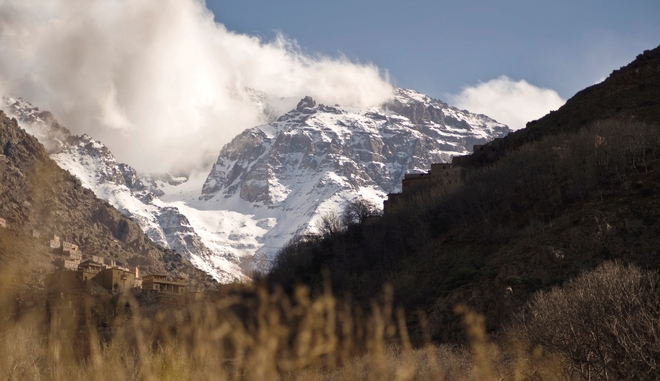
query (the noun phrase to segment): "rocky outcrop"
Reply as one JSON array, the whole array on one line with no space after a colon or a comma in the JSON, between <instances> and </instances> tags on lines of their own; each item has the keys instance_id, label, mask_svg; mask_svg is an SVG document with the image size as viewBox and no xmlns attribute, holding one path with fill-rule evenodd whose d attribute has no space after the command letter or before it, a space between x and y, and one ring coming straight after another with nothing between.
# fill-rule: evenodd
<instances>
[{"instance_id":1,"label":"rocky outcrop","mask_svg":"<svg viewBox=\"0 0 660 381\"><path fill-rule=\"evenodd\" d=\"M173 251L157 246L147 238L137 224L124 216L106 202L96 198L93 192L83 186L81 181L59 167L48 155L44 147L32 136L19 127L16 119L10 119L0 111L0 146L2 150L0 157L0 216L8 220L14 229L25 231L36 229L46 234L57 234L67 241L77 244L84 253L104 256L127 265L140 265L143 273L167 273L173 276L183 276L199 284L211 285L210 279ZM121 182L119 177L111 177Z\"/></svg>"},{"instance_id":2,"label":"rocky outcrop","mask_svg":"<svg viewBox=\"0 0 660 381\"><path fill-rule=\"evenodd\" d=\"M223 148L202 190L201 199L210 199L222 194L226 198L238 193L242 200L261 205L274 206L290 197L302 197L298 193L285 191L295 189L297 180L308 181L314 173L335 173L354 190L364 187L370 187L386 193L397 191L406 171L427 171L432 162L450 161L451 157L469 152L474 144L481 144L506 134L511 130L484 115L477 115L450 107L442 102L410 90L398 89L395 99L381 107L362 111L356 111L318 104L310 97L303 98L296 108L269 125L252 128L243 132Z\"/></svg>"}]
</instances>

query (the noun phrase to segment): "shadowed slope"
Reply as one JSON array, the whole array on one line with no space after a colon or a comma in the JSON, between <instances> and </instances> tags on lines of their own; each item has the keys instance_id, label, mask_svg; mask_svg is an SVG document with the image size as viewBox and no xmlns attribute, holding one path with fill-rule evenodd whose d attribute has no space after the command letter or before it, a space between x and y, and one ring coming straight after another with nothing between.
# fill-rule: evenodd
<instances>
[{"instance_id":1,"label":"shadowed slope","mask_svg":"<svg viewBox=\"0 0 660 381\"><path fill-rule=\"evenodd\" d=\"M37 229L42 233L42 240L45 247L49 235L56 234L68 241L77 244L84 253L98 255L119 261L131 266L139 266L144 273L166 273L188 278L194 283L212 285L207 276L192 266L177 253L157 246L147 238L137 224L122 215L107 203L95 197L93 192L83 187L79 180L60 168L48 156L43 146L33 137L20 128L15 119L10 119L0 111L0 216L8 221L10 227L24 240L28 232ZM23 254L24 247L7 245L5 250L10 251L9 247L15 247L14 253L2 253L9 257L19 257L24 260L31 258ZM2 239L10 239L7 234Z\"/></svg>"}]
</instances>

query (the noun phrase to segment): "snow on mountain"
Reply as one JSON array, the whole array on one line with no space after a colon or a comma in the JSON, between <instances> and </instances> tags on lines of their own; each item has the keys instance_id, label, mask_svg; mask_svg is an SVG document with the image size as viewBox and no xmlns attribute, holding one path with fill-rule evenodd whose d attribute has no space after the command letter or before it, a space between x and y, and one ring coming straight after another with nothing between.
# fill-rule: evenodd
<instances>
[{"instance_id":1,"label":"snow on mountain","mask_svg":"<svg viewBox=\"0 0 660 381\"><path fill-rule=\"evenodd\" d=\"M108 148L88 135L77 136L60 126L50 113L40 111L35 107L21 99L5 98L3 108L9 115L16 117L22 127L35 136L47 149L52 159L61 167L80 179L83 185L93 191L97 197L105 200L139 224L149 238L158 244L175 250L186 257L197 267L212 275L220 282L226 283L246 280L245 272L240 266L240 257L252 253L245 253L244 246L250 247L256 243L248 238L237 243L222 234L213 241L209 241L213 248L209 248L199 234L205 234L210 227L206 225L207 219L195 217L192 221L179 210L186 205L162 202L159 197L166 194L162 190L188 183L188 178L174 178L169 175L140 175L129 165L117 162ZM226 228L232 232L249 225L250 216L237 217L232 213L219 211L216 218L225 219L236 226ZM256 234L261 234L262 229L256 228Z\"/></svg>"},{"instance_id":2,"label":"snow on mountain","mask_svg":"<svg viewBox=\"0 0 660 381\"><path fill-rule=\"evenodd\" d=\"M295 109L276 119L270 114L271 123L246 130L224 146L209 173L194 173L186 177L138 174L131 166L117 162L106 146L86 135L74 137L50 115L19 99L5 99L4 109L41 141L58 164L75 175L100 198L104 199L137 222L152 240L177 251L222 283L245 280L251 271L266 269L276 252L296 235L314 231L317 222L325 213L339 213L348 201L360 196L380 206L387 193L399 191L401 180L406 172L428 171L432 162L450 161L451 156L467 154L474 144L481 144L510 132L509 128L483 115L472 114L411 90L398 89L394 99L380 107L364 110L318 104L309 97L303 98ZM257 93L254 98L267 110L263 96Z\"/></svg>"},{"instance_id":3,"label":"snow on mountain","mask_svg":"<svg viewBox=\"0 0 660 381\"><path fill-rule=\"evenodd\" d=\"M380 205L387 193L399 191L402 178L406 172L426 172L432 163L450 161L452 156L468 154L474 144L481 144L510 132L509 128L483 115L477 115L451 107L442 102L411 90L398 89L395 98L383 106L365 110L318 104L309 97L303 98L295 109L271 123L244 131L223 148L203 187L198 207L210 210L231 210L277 220L276 226L263 236L263 245L255 252L258 263L268 263L279 248L296 235L314 230L317 221L326 213L341 211L347 202L359 196Z\"/></svg>"}]
</instances>

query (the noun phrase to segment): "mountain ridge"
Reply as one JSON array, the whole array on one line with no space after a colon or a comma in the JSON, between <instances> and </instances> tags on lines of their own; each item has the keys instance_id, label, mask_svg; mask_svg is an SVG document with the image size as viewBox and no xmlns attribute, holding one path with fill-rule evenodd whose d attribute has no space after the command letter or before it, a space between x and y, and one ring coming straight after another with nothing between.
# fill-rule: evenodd
<instances>
[{"instance_id":1,"label":"mountain ridge","mask_svg":"<svg viewBox=\"0 0 660 381\"><path fill-rule=\"evenodd\" d=\"M490 164L526 143L538 140L545 136L567 132L574 132L599 120L611 120L655 123L660 117L660 46L640 54L630 63L612 72L605 80L579 91L564 104L559 110L551 112L539 119L528 122L525 129L514 131L505 138L486 144L480 151L461 160L461 164L476 167Z\"/></svg>"},{"instance_id":2,"label":"mountain ridge","mask_svg":"<svg viewBox=\"0 0 660 381\"><path fill-rule=\"evenodd\" d=\"M97 255L116 260L127 265L140 267L144 273L163 273L174 276L183 276L194 284L212 287L212 282L176 252L159 247L147 238L137 224L125 217L105 201L98 199L91 190L84 187L80 180L58 166L49 156L45 148L37 139L20 128L16 119L9 119L4 112L0 112L0 145L2 149L0 172L0 215L9 222L11 228L18 231L38 230L44 234L57 234L67 241L77 244L85 254ZM17 247L13 256L21 257L20 247Z\"/></svg>"},{"instance_id":3,"label":"mountain ridge","mask_svg":"<svg viewBox=\"0 0 660 381\"><path fill-rule=\"evenodd\" d=\"M387 193L396 191L401 178L409 171L425 172L433 162L450 160L452 155L465 154L475 145L510 132L507 127L485 116L472 114L411 90L398 89L396 97L384 105L366 110L318 104L310 97L303 98L295 108L270 123L245 130L222 148L215 164L205 179L198 175L186 178L139 174L130 165L118 163L108 148L88 135L76 136L58 124L54 117L21 100L7 98L5 108L17 116L49 148L52 159L82 180L83 184L135 221L155 243L175 250L222 283L245 280L245 274L257 269L266 270L275 252L294 237L314 229L321 216L328 213L339 213L346 203L358 197L365 198L380 206Z\"/></svg>"}]
</instances>

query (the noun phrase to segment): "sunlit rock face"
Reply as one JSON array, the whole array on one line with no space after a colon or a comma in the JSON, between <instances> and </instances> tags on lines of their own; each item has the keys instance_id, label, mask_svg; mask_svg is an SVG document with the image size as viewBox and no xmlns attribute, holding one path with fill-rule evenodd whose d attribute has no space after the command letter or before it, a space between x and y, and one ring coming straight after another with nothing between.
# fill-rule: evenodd
<instances>
[{"instance_id":1,"label":"sunlit rock face","mask_svg":"<svg viewBox=\"0 0 660 381\"><path fill-rule=\"evenodd\" d=\"M303 98L296 108L272 123L246 130L223 148L202 190L201 199L208 200L220 196L228 198L236 194L244 201L270 207L285 207L287 202L306 196L296 191L313 180L318 187L324 187L333 182L325 175L331 173L337 176L337 187L357 190L361 187L370 187L385 193L395 191L400 185L400 181L406 171L426 171L432 162L449 161L452 156L468 154L474 144L481 144L509 133L509 128L483 115L477 115L450 107L442 102L410 90L399 89L394 99L380 107L367 110L359 110L318 104L310 97Z\"/></svg>"},{"instance_id":2,"label":"sunlit rock face","mask_svg":"<svg viewBox=\"0 0 660 381\"><path fill-rule=\"evenodd\" d=\"M140 174L128 164L119 163L106 146L87 135L75 136L58 124L50 113L41 111L23 100L5 99L4 107L48 148L51 158L78 178L99 197L107 201L138 224L150 239L162 246L173 249L222 283L245 280L250 272L267 269L276 252L296 235L314 231L317 221L328 212L340 213L346 203L360 196L380 206L387 193L399 191L405 172L423 172L430 169L431 163L449 161L452 156L468 154L474 144L481 144L509 133L508 127L487 117L460 110L412 90L398 89L394 98L378 107L363 109L320 104L310 97L303 98L294 109L267 124L245 130L222 148L217 160L208 174L178 177L167 174Z\"/></svg>"}]
</instances>

